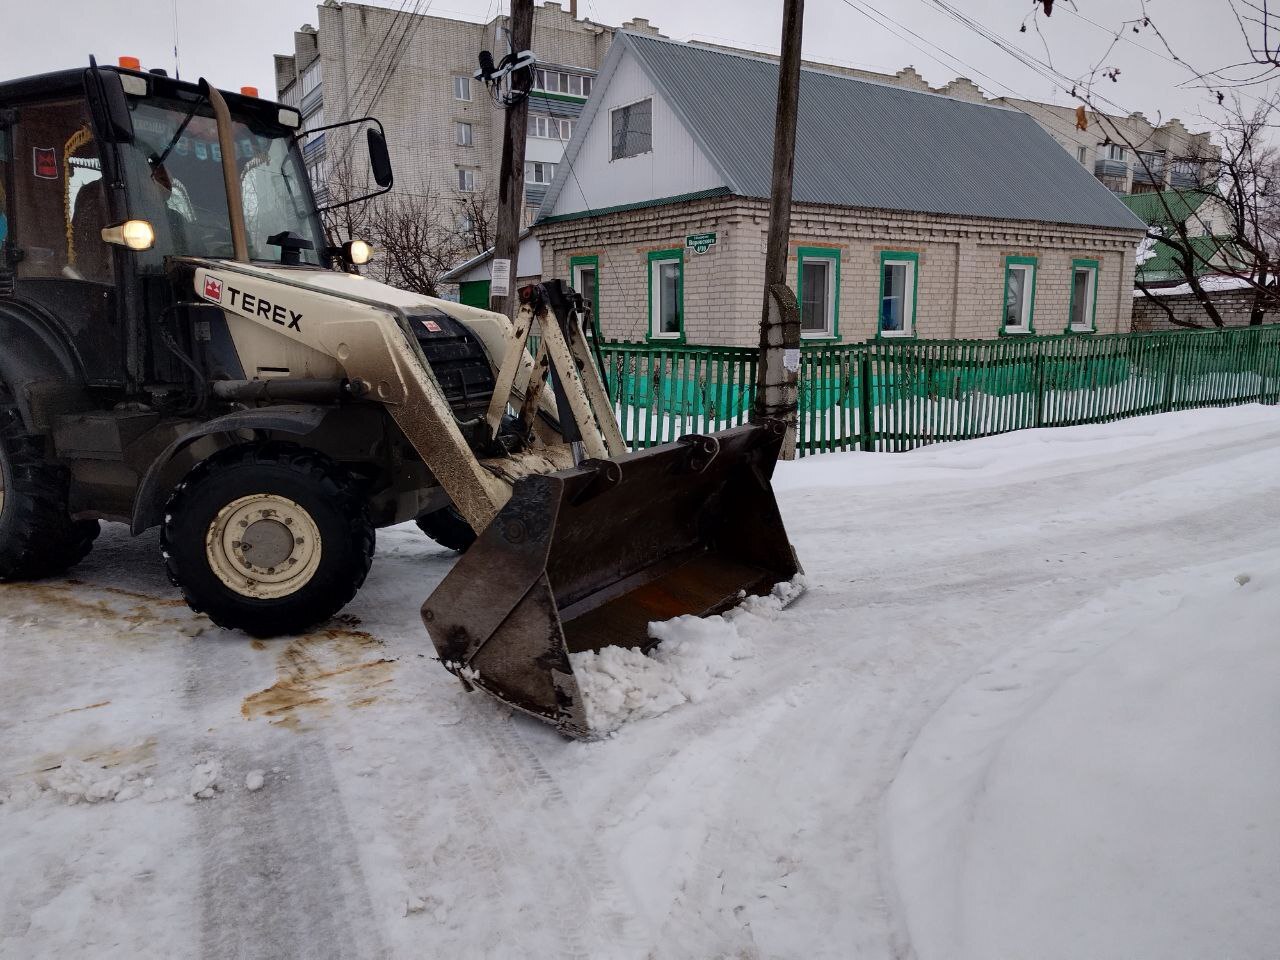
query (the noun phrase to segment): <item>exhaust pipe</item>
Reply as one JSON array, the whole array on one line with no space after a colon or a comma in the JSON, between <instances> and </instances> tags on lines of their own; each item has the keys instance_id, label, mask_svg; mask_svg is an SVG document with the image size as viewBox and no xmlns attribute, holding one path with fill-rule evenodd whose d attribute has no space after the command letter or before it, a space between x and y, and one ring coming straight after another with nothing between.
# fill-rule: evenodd
<instances>
[{"instance_id":1,"label":"exhaust pipe","mask_svg":"<svg viewBox=\"0 0 1280 960\"><path fill-rule=\"evenodd\" d=\"M208 99L215 116L228 209L234 260L247 264L249 260L243 201L240 185L240 179L235 160L236 152L229 109L220 91L202 77L199 82L200 93Z\"/></svg>"}]
</instances>

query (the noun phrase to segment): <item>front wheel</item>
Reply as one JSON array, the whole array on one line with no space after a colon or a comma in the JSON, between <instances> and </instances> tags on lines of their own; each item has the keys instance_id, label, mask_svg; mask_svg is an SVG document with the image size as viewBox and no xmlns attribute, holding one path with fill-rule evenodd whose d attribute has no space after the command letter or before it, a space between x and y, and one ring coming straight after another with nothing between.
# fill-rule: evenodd
<instances>
[{"instance_id":1,"label":"front wheel","mask_svg":"<svg viewBox=\"0 0 1280 960\"><path fill-rule=\"evenodd\" d=\"M207 614L216 624L262 637L301 632L340 611L355 595L367 576L374 552L375 534L364 498L346 470L323 454L283 442L232 447L212 456L194 468L169 499L161 535L162 551L169 575L193 610Z\"/></svg>"}]
</instances>

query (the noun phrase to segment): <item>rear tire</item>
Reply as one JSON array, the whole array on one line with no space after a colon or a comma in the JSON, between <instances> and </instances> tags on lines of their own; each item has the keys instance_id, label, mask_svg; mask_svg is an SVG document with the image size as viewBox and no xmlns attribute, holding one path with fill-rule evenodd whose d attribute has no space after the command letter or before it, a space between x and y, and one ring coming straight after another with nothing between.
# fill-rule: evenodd
<instances>
[{"instance_id":1,"label":"rear tire","mask_svg":"<svg viewBox=\"0 0 1280 960\"><path fill-rule=\"evenodd\" d=\"M97 520L75 521L68 513L69 474L66 468L47 459L41 439L27 433L16 409L4 405L7 395L0 391L0 580L35 580L60 574L84 559L101 530Z\"/></svg>"},{"instance_id":2,"label":"rear tire","mask_svg":"<svg viewBox=\"0 0 1280 960\"><path fill-rule=\"evenodd\" d=\"M464 552L476 541L476 534L467 521L451 503L450 505L420 516L415 521L421 531L442 546L460 553Z\"/></svg>"},{"instance_id":3,"label":"rear tire","mask_svg":"<svg viewBox=\"0 0 1280 960\"><path fill-rule=\"evenodd\" d=\"M299 633L333 616L352 599L367 577L374 551L375 535L366 500L347 470L323 454L287 443L233 446L198 464L168 499L161 534L162 553L170 577L194 611L207 614L217 625L262 637Z\"/></svg>"}]
</instances>

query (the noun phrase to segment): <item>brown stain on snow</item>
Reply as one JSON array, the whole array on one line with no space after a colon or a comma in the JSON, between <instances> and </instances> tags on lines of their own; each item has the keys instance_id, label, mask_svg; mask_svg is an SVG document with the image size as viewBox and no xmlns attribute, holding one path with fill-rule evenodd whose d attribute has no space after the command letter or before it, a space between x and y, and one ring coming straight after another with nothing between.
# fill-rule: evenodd
<instances>
[{"instance_id":1,"label":"brown stain on snow","mask_svg":"<svg viewBox=\"0 0 1280 960\"><path fill-rule=\"evenodd\" d=\"M29 773L46 773L60 768L64 759L68 756L73 756L86 763L93 763L105 769L123 765L148 767L153 764L157 738L149 737L135 743L120 747L107 747L89 748L89 752L72 748L55 753L46 754L36 758Z\"/></svg>"},{"instance_id":2,"label":"brown stain on snow","mask_svg":"<svg viewBox=\"0 0 1280 960\"><path fill-rule=\"evenodd\" d=\"M131 628L141 626L179 626L187 622L187 618L177 618L163 615L157 611L185 606L182 600L156 597L120 588L90 585L78 580L59 582L0 584L0 596L13 595L16 600L48 606L48 615L107 620L126 624ZM97 591L137 601L124 609L117 608L107 599L84 595L90 591ZM43 615L46 611L28 608L18 615Z\"/></svg>"},{"instance_id":3,"label":"brown stain on snow","mask_svg":"<svg viewBox=\"0 0 1280 960\"><path fill-rule=\"evenodd\" d=\"M277 679L274 684L245 698L240 711L246 719L266 718L272 724L297 730L306 712L322 710L332 703L341 702L351 706L368 706L378 698L369 691L391 682L395 661L375 654L384 646L369 633L340 626L321 630L289 641L279 654L277 661Z\"/></svg>"}]
</instances>

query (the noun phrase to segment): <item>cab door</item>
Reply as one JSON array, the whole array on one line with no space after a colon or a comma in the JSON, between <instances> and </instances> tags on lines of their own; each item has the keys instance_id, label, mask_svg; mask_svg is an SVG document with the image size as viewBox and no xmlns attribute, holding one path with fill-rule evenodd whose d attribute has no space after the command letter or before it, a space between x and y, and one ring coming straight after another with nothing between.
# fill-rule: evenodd
<instances>
[{"instance_id":1,"label":"cab door","mask_svg":"<svg viewBox=\"0 0 1280 960\"><path fill-rule=\"evenodd\" d=\"M6 147L6 249L14 299L37 312L62 333L72 354L78 357L89 386L118 386L124 383L124 345L117 301L115 250L101 239L101 229L110 222L101 162L83 98L69 97L45 102L22 104L7 113L8 124L3 136Z\"/></svg>"}]
</instances>

